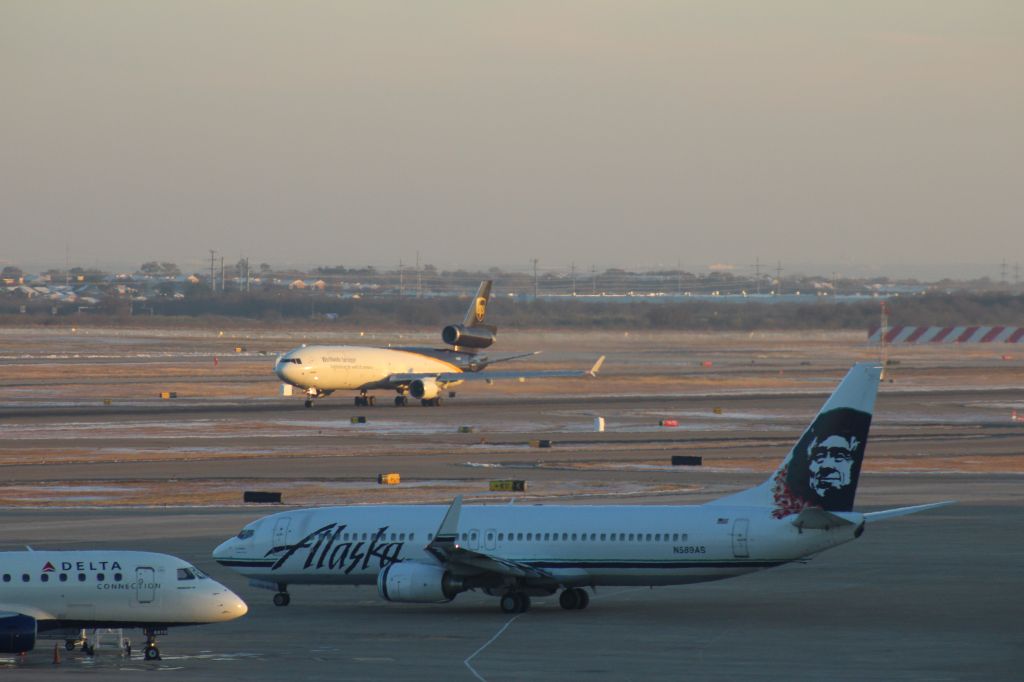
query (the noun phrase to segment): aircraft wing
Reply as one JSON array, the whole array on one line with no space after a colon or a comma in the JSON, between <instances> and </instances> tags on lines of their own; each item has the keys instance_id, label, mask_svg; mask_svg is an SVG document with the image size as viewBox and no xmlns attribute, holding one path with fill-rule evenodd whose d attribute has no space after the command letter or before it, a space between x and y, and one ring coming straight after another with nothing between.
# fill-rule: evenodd
<instances>
[{"instance_id":1,"label":"aircraft wing","mask_svg":"<svg viewBox=\"0 0 1024 682\"><path fill-rule=\"evenodd\" d=\"M462 547L459 543L458 524L461 511L462 499L461 495L455 497L435 536L425 549L447 568L457 574L462 573L474 574L491 573L516 577L551 580L550 574L527 564L493 556L483 552Z\"/></svg>"},{"instance_id":2,"label":"aircraft wing","mask_svg":"<svg viewBox=\"0 0 1024 682\"><path fill-rule=\"evenodd\" d=\"M518 380L532 378L572 378L595 377L603 364L605 356L601 356L589 370L537 370L503 371L452 372L430 373L406 373L390 375L386 381L393 385L404 385L416 380L433 379L439 383L444 384L466 381Z\"/></svg>"}]
</instances>

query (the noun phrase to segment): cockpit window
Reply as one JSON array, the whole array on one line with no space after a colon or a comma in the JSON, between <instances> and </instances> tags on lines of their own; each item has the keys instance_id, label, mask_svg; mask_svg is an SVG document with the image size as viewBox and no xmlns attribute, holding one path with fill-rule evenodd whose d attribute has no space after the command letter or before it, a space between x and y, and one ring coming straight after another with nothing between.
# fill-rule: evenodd
<instances>
[{"instance_id":1,"label":"cockpit window","mask_svg":"<svg viewBox=\"0 0 1024 682\"><path fill-rule=\"evenodd\" d=\"M254 535L254 530L249 528L241 530L238 534L237 538L242 540L250 538Z\"/></svg>"},{"instance_id":2,"label":"cockpit window","mask_svg":"<svg viewBox=\"0 0 1024 682\"><path fill-rule=\"evenodd\" d=\"M190 566L189 569L194 574L196 578L201 579L206 579L209 577L202 571L194 566Z\"/></svg>"},{"instance_id":3,"label":"cockpit window","mask_svg":"<svg viewBox=\"0 0 1024 682\"><path fill-rule=\"evenodd\" d=\"M177 568L177 578L179 581L188 580L194 580L196 577L192 570L189 568Z\"/></svg>"},{"instance_id":4,"label":"cockpit window","mask_svg":"<svg viewBox=\"0 0 1024 682\"><path fill-rule=\"evenodd\" d=\"M300 358L282 358L278 361L281 363L290 363L299 365L303 364Z\"/></svg>"}]
</instances>

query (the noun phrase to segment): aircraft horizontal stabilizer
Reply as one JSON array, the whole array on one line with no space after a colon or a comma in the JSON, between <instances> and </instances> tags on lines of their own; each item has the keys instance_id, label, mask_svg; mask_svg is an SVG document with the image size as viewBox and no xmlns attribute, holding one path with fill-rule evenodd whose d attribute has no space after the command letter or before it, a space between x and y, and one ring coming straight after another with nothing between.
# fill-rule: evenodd
<instances>
[{"instance_id":1,"label":"aircraft horizontal stabilizer","mask_svg":"<svg viewBox=\"0 0 1024 682\"><path fill-rule=\"evenodd\" d=\"M842 517L819 508L804 508L790 523L800 529L828 530L830 529L848 525L852 525L852 522Z\"/></svg>"},{"instance_id":2,"label":"aircraft horizontal stabilizer","mask_svg":"<svg viewBox=\"0 0 1024 682\"><path fill-rule=\"evenodd\" d=\"M865 513L864 518L869 521L874 521L917 513L923 511L948 506L956 503L956 500L949 500L940 502L924 504L874 512Z\"/></svg>"}]
</instances>

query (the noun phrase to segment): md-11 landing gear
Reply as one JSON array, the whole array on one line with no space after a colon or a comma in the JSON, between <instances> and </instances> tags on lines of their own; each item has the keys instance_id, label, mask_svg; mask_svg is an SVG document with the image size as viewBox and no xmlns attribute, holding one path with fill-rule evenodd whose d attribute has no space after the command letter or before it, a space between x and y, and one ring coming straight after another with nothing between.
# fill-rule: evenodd
<instances>
[{"instance_id":1,"label":"md-11 landing gear","mask_svg":"<svg viewBox=\"0 0 1024 682\"><path fill-rule=\"evenodd\" d=\"M280 607L288 606L290 603L290 594L283 590L274 595L273 600L274 605Z\"/></svg>"},{"instance_id":2,"label":"md-11 landing gear","mask_svg":"<svg viewBox=\"0 0 1024 682\"><path fill-rule=\"evenodd\" d=\"M564 590L559 597L559 603L562 608L568 610L578 610L585 609L589 604L589 596L587 592L580 588L570 588Z\"/></svg>"},{"instance_id":3,"label":"md-11 landing gear","mask_svg":"<svg viewBox=\"0 0 1024 682\"><path fill-rule=\"evenodd\" d=\"M371 407L375 406L375 396L369 396L363 393L354 398L354 405L358 407Z\"/></svg>"},{"instance_id":4,"label":"md-11 landing gear","mask_svg":"<svg viewBox=\"0 0 1024 682\"><path fill-rule=\"evenodd\" d=\"M404 395L399 395L394 398L394 403L396 407L403 407L408 405L408 397Z\"/></svg>"}]
</instances>

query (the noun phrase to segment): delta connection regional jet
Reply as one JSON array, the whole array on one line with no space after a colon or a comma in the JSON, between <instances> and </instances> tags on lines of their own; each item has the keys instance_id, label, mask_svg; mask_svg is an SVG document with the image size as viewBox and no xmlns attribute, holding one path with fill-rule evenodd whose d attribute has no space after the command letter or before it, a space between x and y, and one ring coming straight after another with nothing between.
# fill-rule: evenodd
<instances>
[{"instance_id":1,"label":"delta connection regional jet","mask_svg":"<svg viewBox=\"0 0 1024 682\"><path fill-rule=\"evenodd\" d=\"M39 636L51 639L64 639L66 648L71 651L78 641L86 654L93 654L93 646L81 634L86 628L142 628L146 639L144 658L158 661L160 654L155 637L171 626L192 625L229 621L245 614L249 608L242 599L195 567L176 557L159 553L132 551L27 551L0 552L0 652L24 653L33 649Z\"/></svg>"},{"instance_id":2,"label":"delta connection regional jet","mask_svg":"<svg viewBox=\"0 0 1024 682\"><path fill-rule=\"evenodd\" d=\"M442 331L442 339L450 348L336 346L304 345L279 356L274 371L286 385L301 388L306 396L305 407L312 407L314 400L338 390L356 390L355 406L373 406L376 398L368 393L373 390L394 390L399 394L393 399L396 406L406 406L410 395L424 406L441 405L442 393L466 380L483 380L596 376L604 359L604 355L588 370L482 371L490 365L537 354L531 353L491 360L479 351L494 344L498 327L483 323L493 281L482 282L461 324L447 325Z\"/></svg>"},{"instance_id":3,"label":"delta connection regional jet","mask_svg":"<svg viewBox=\"0 0 1024 682\"><path fill-rule=\"evenodd\" d=\"M881 369L864 362L852 368L775 472L762 484L700 506L592 506L500 505L463 507L460 496L449 506L384 505L317 508L278 513L252 522L213 551L216 561L250 578L254 585L277 590L273 603L282 606L289 602L288 584L376 584L381 598L394 602L431 603L450 601L461 592L477 589L499 598L503 612L522 612L529 608L531 596L550 595L561 590L560 605L566 609L585 609L590 599L584 587L676 585L729 578L803 559L860 537L869 523L950 504L943 502L865 513L852 511Z\"/></svg>"}]
</instances>

